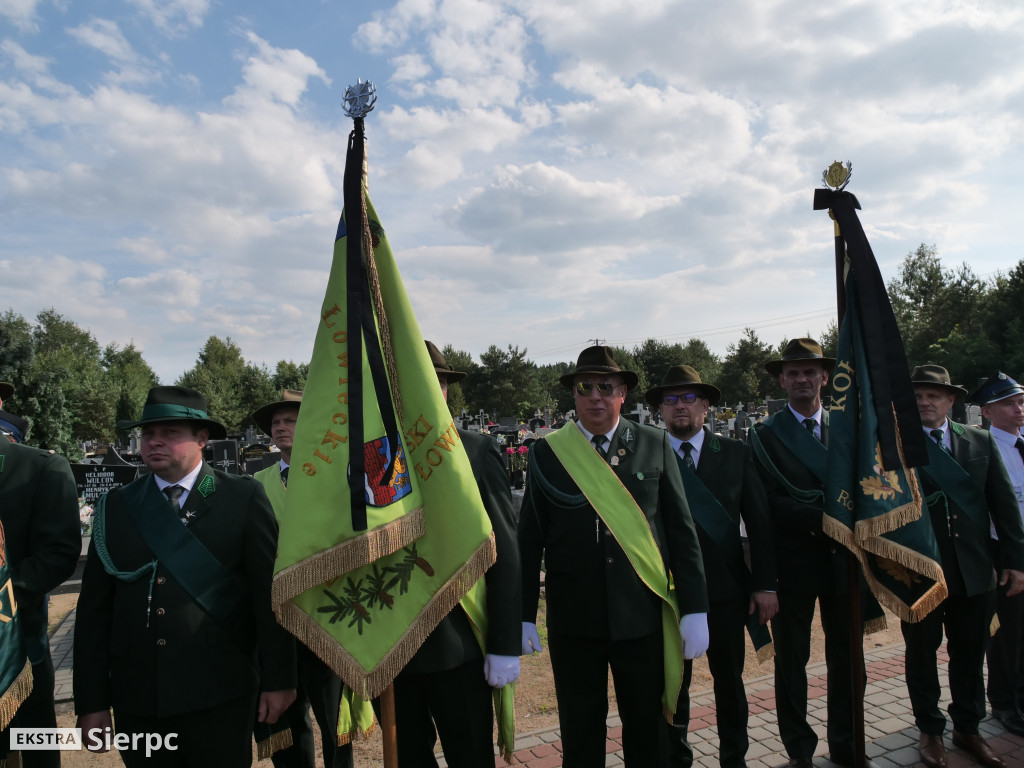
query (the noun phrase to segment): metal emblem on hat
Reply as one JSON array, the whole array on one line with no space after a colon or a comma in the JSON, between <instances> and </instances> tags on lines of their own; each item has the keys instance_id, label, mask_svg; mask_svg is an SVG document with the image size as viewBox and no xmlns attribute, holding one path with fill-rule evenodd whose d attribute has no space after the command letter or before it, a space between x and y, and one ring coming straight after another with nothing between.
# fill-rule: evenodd
<instances>
[{"instance_id":1,"label":"metal emblem on hat","mask_svg":"<svg viewBox=\"0 0 1024 768\"><path fill-rule=\"evenodd\" d=\"M348 87L345 92L343 101L344 111L347 116L356 119L362 118L373 109L376 101L376 89L373 82L357 79L357 85Z\"/></svg>"},{"instance_id":2,"label":"metal emblem on hat","mask_svg":"<svg viewBox=\"0 0 1024 768\"><path fill-rule=\"evenodd\" d=\"M837 192L842 191L848 184L852 175L852 164L849 160L844 164L839 161L835 161L822 174L823 184Z\"/></svg>"}]
</instances>

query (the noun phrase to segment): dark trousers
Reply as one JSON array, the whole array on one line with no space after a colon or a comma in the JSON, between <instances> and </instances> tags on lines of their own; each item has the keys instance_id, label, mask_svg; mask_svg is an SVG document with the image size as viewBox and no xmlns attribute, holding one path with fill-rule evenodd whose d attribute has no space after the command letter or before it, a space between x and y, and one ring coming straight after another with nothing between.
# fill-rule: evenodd
<instances>
[{"instance_id":1,"label":"dark trousers","mask_svg":"<svg viewBox=\"0 0 1024 768\"><path fill-rule=\"evenodd\" d=\"M942 735L947 722L938 705L941 694L936 655L945 630L949 658L948 673L951 701L948 712L956 730L966 735L978 734L978 723L985 715L985 692L983 676L983 666L995 596L992 591L974 597L950 596L920 622L913 624L901 623L906 645L905 667L908 690L917 726L923 734Z\"/></svg>"},{"instance_id":2,"label":"dark trousers","mask_svg":"<svg viewBox=\"0 0 1024 768\"><path fill-rule=\"evenodd\" d=\"M999 618L1000 628L991 638L987 652L988 674L987 694L989 702L994 710L1015 710L1024 704L1024 621L1024 593L1006 598L1006 586L997 587L996 598L996 611ZM1001 568L997 541L992 540L992 555L998 572Z\"/></svg>"},{"instance_id":3,"label":"dark trousers","mask_svg":"<svg viewBox=\"0 0 1024 768\"><path fill-rule=\"evenodd\" d=\"M48 650L40 663L32 665L33 685L29 695L18 709L10 724L11 728L56 728L54 701L55 674L51 656ZM59 768L61 751L57 750L34 751L34 750L20 752L22 764L25 768ZM3 731L3 739L9 739L8 731ZM6 752L9 741L3 745Z\"/></svg>"},{"instance_id":4,"label":"dark trousers","mask_svg":"<svg viewBox=\"0 0 1024 768\"><path fill-rule=\"evenodd\" d=\"M116 734L158 734L166 740L167 734L177 734L172 740L177 750L159 749L146 756L145 739L139 741L139 749L120 750L119 755L127 768L241 768L252 764L252 727L256 710L257 696L253 694L238 698L210 708L176 715L161 717L140 716L114 711L114 723Z\"/></svg>"},{"instance_id":5,"label":"dark trousers","mask_svg":"<svg viewBox=\"0 0 1024 768\"><path fill-rule=\"evenodd\" d=\"M661 632L639 638L619 641L549 632L548 643L556 691L563 748L563 768L591 768L605 765L608 669L611 669L619 715L622 721L625 768L649 768L660 765L662 757L667 751L662 700L664 689L664 665Z\"/></svg>"},{"instance_id":6,"label":"dark trousers","mask_svg":"<svg viewBox=\"0 0 1024 768\"><path fill-rule=\"evenodd\" d=\"M811 627L816 601L819 605L821 622L824 633L827 674L827 737L831 760L852 763L854 755L853 720L853 700L851 680L852 656L849 637L850 625L849 597L842 595L817 595L779 591L779 612L771 622L775 649L775 690L780 737L790 758L812 758L819 739L807 720L807 678L806 669L810 656Z\"/></svg>"},{"instance_id":7,"label":"dark trousers","mask_svg":"<svg viewBox=\"0 0 1024 768\"><path fill-rule=\"evenodd\" d=\"M353 756L351 742L339 747L337 741L337 731L343 683L336 674L302 643L297 643L297 699L284 714L292 733L293 746L275 753L272 757L274 768L315 768L315 739L309 712L311 708L319 728L325 768L353 768Z\"/></svg>"},{"instance_id":8,"label":"dark trousers","mask_svg":"<svg viewBox=\"0 0 1024 768\"><path fill-rule=\"evenodd\" d=\"M745 757L748 747L747 727L748 709L745 689L742 676L745 658L745 624L749 603L746 599L712 602L708 616L710 645L708 651L708 661L714 684L717 727L719 739L719 763L724 768L738 768L745 765ZM692 674L692 662L688 660L684 662L684 679L672 725L668 725L669 755L668 765L672 768L690 768L693 764L693 753L687 742L690 704L689 690Z\"/></svg>"},{"instance_id":9,"label":"dark trousers","mask_svg":"<svg viewBox=\"0 0 1024 768\"><path fill-rule=\"evenodd\" d=\"M438 764L434 754L439 737L447 766L451 768L477 768L494 765L492 689L488 686L483 674L483 659L479 658L454 669L422 674L400 674L395 680L395 711L399 765L403 768L437 768ZM379 700L374 700L373 705L380 719Z\"/></svg>"}]
</instances>

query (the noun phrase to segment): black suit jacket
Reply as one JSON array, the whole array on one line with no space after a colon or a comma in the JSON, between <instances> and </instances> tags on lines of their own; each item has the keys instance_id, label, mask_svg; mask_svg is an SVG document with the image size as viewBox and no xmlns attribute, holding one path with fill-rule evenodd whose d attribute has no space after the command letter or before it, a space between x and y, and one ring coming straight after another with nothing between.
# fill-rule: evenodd
<instances>
[{"instance_id":1,"label":"black suit jacket","mask_svg":"<svg viewBox=\"0 0 1024 768\"><path fill-rule=\"evenodd\" d=\"M967 471L975 485L982 491L991 521L996 529L1002 567L1024 571L1024 527L1013 487L991 433L964 425L950 422L950 433L953 458ZM971 520L951 499L948 526L944 508L931 506L929 510L936 535L940 540L944 538L953 545L967 597L996 589L996 579L990 547L990 532L988 526ZM921 471L922 489L926 496L941 489L941 481L937 484L926 472Z\"/></svg>"},{"instance_id":2,"label":"black suit jacket","mask_svg":"<svg viewBox=\"0 0 1024 768\"><path fill-rule=\"evenodd\" d=\"M295 688L295 654L293 638L275 623L270 595L277 541L277 522L263 487L251 478L223 473L204 464L182 510L196 513L188 527L225 568L237 575L248 588L248 606L243 625L227 628L201 610L164 566L159 564L152 590L152 608L147 627L148 574L134 582L123 581L106 573L94 546L90 548L77 609L74 654L74 687L76 711L82 714L113 709L139 716L165 716L203 709L255 692ZM119 488L106 496L107 547L117 571L132 571L155 559L123 502L113 497L124 493ZM214 477L214 491L205 497L197 490L207 475ZM156 482L148 473L131 484Z\"/></svg>"},{"instance_id":3,"label":"black suit jacket","mask_svg":"<svg viewBox=\"0 0 1024 768\"><path fill-rule=\"evenodd\" d=\"M758 468L767 494L773 529L780 591L816 594L846 594L846 556L841 546L823 532L824 505L822 501L807 503L794 499L782 484L757 461ZM776 437L767 421L753 426L775 466L792 485L801 490L824 490L823 485L807 466ZM787 406L770 418L796 420ZM822 424L822 440L827 446L828 432L827 424Z\"/></svg>"},{"instance_id":4,"label":"black suit jacket","mask_svg":"<svg viewBox=\"0 0 1024 768\"><path fill-rule=\"evenodd\" d=\"M68 462L63 458L40 449L10 442L0 436L0 522L3 526L7 552L26 651L35 665L43 661L46 647L47 612L46 595L72 575L80 555L82 544L76 485Z\"/></svg>"},{"instance_id":5,"label":"black suit jacket","mask_svg":"<svg viewBox=\"0 0 1024 768\"><path fill-rule=\"evenodd\" d=\"M521 649L521 583L519 555L508 473L494 438L458 429L458 433L467 451L473 473L494 532L496 547L496 561L485 574L488 628L485 645L487 653L518 657ZM434 630L407 665L404 671L416 674L452 669L480 656L480 650L464 611L457 605Z\"/></svg>"},{"instance_id":6,"label":"black suit jacket","mask_svg":"<svg viewBox=\"0 0 1024 768\"><path fill-rule=\"evenodd\" d=\"M703 564L709 600L713 602L748 597L752 591L776 591L778 584L772 530L765 491L754 463L752 451L740 440L714 436L705 428L704 441L695 473L729 515L732 535L738 547L740 539L740 519L745 523L750 550L751 571L749 580L738 583L722 558L714 556L719 547L711 541L700 526L696 526L703 554ZM676 453L682 471L686 471L680 456ZM717 441L718 450L713 449L713 441Z\"/></svg>"},{"instance_id":7,"label":"black suit jacket","mask_svg":"<svg viewBox=\"0 0 1024 768\"><path fill-rule=\"evenodd\" d=\"M547 627L550 631L618 640L641 637L661 630L660 600L640 580L622 549L591 506L583 497L580 490L544 439L531 446L526 488L518 529L522 561L523 621L535 623L539 599L539 579L542 555L546 568ZM707 612L708 602L699 544L683 491L681 476L665 431L621 419L608 451L608 457L618 457L615 473L641 509L659 547L666 567L674 579L681 614ZM622 439L626 429L632 429L633 441Z\"/></svg>"}]
</instances>

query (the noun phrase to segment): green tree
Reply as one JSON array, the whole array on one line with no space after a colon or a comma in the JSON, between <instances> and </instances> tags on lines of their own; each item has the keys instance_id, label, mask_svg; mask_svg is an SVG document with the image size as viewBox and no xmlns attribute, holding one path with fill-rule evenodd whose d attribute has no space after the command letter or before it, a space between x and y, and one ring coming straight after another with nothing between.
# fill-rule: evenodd
<instances>
[{"instance_id":1,"label":"green tree","mask_svg":"<svg viewBox=\"0 0 1024 768\"><path fill-rule=\"evenodd\" d=\"M452 345L448 344L441 351L442 355L451 370L467 372L467 379L472 377L479 367L473 360L471 353L463 350L456 350ZM464 410L470 414L474 409L473 404L467 401L466 394L463 386L466 380L453 383L449 381L447 402L450 413L455 417L460 417Z\"/></svg>"},{"instance_id":2,"label":"green tree","mask_svg":"<svg viewBox=\"0 0 1024 768\"><path fill-rule=\"evenodd\" d=\"M702 339L691 338L683 348L680 362L687 364L697 370L703 382L717 386L721 378L722 372L722 360L712 352Z\"/></svg>"},{"instance_id":3,"label":"green tree","mask_svg":"<svg viewBox=\"0 0 1024 768\"><path fill-rule=\"evenodd\" d=\"M766 397L775 396L779 390L777 380L768 374L764 367L766 362L777 357L776 351L769 345L761 341L753 329L745 328L743 337L737 342L727 345L727 353L722 362L720 379L717 385L722 392L723 404L742 405L752 402L762 402Z\"/></svg>"},{"instance_id":4,"label":"green tree","mask_svg":"<svg viewBox=\"0 0 1024 768\"><path fill-rule=\"evenodd\" d=\"M489 413L523 420L545 401L545 394L539 389L535 364L526 358L527 350L509 345L505 351L492 344L480 357L482 369L472 378L478 381L465 380L466 400L478 404Z\"/></svg>"},{"instance_id":5,"label":"green tree","mask_svg":"<svg viewBox=\"0 0 1024 768\"><path fill-rule=\"evenodd\" d=\"M636 405L644 403L644 394L651 384L646 371L634 355L633 351L629 351L620 347L613 347L613 356L620 369L632 371L638 375L638 385L628 390L622 409L623 414L631 413L635 409Z\"/></svg>"},{"instance_id":6,"label":"green tree","mask_svg":"<svg viewBox=\"0 0 1024 768\"><path fill-rule=\"evenodd\" d=\"M655 385L660 383L668 369L683 362L684 351L680 343L670 344L649 337L638 347L634 348L632 355L638 366L644 371L646 380Z\"/></svg>"},{"instance_id":7,"label":"green tree","mask_svg":"<svg viewBox=\"0 0 1024 768\"><path fill-rule=\"evenodd\" d=\"M132 342L122 349L116 344L108 344L103 352L102 363L110 388L114 394L114 416L117 421L134 420L141 414L149 389L159 384L158 377L143 357L141 351L136 348Z\"/></svg>"},{"instance_id":8,"label":"green tree","mask_svg":"<svg viewBox=\"0 0 1024 768\"><path fill-rule=\"evenodd\" d=\"M566 362L557 363L540 366L537 371L538 385L545 398L543 405L539 406L542 410L546 406L550 405L553 416L559 413L563 413L574 408L575 404L571 390L561 384L559 378L574 369L574 364Z\"/></svg>"},{"instance_id":9,"label":"green tree","mask_svg":"<svg viewBox=\"0 0 1024 768\"><path fill-rule=\"evenodd\" d=\"M286 389L303 390L308 376L309 365L305 363L297 364L291 361L279 360L276 365L275 371L272 377L272 386L278 392Z\"/></svg>"},{"instance_id":10,"label":"green tree","mask_svg":"<svg viewBox=\"0 0 1024 768\"><path fill-rule=\"evenodd\" d=\"M266 367L247 364L243 357L241 349L228 337L223 340L215 336L210 336L199 355L195 366L187 371L178 379L177 384L195 389L205 396L209 405L211 418L224 423L229 432L242 432L249 421L250 413L260 406L276 398L277 393L269 371Z\"/></svg>"}]
</instances>

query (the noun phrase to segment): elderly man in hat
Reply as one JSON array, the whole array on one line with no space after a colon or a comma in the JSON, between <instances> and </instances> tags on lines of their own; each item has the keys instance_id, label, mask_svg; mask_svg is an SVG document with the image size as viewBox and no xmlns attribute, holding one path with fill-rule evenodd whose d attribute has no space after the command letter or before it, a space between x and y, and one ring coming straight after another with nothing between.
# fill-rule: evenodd
<instances>
[{"instance_id":1,"label":"elderly man in hat","mask_svg":"<svg viewBox=\"0 0 1024 768\"><path fill-rule=\"evenodd\" d=\"M919 744L921 760L931 767L947 765L942 735L947 722L939 708L940 690L936 654L945 633L949 656L950 718L953 723L952 743L970 753L980 764L999 768L1006 765L979 733L978 725L985 715L984 656L995 606L997 581L1009 598L1024 591L1024 531L1017 499L992 434L951 421L948 416L957 396L968 394L964 388L951 384L947 369L937 365L917 366L911 375L923 428L927 435L928 464L920 468L922 491L925 495L950 595L920 622L901 624L906 644L906 679L915 719L921 733ZM998 537L999 574L994 571L989 532L992 525Z\"/></svg>"},{"instance_id":2,"label":"elderly man in hat","mask_svg":"<svg viewBox=\"0 0 1024 768\"><path fill-rule=\"evenodd\" d=\"M773 526L779 582L778 592L779 612L771 623L775 649L775 683L779 731L792 766L810 768L819 738L807 719L807 666L810 654L811 624L817 602L824 634L827 672L827 737L831 761L845 767L854 765L853 696L850 680L851 665L849 599L846 576L847 561L846 552L823 532L825 469L827 465L828 422L821 403L821 389L826 386L835 360L825 357L819 343L807 337L789 341L780 359L764 364L788 396L788 405L751 429L750 440L766 490Z\"/></svg>"},{"instance_id":3,"label":"elderly man in hat","mask_svg":"<svg viewBox=\"0 0 1024 768\"><path fill-rule=\"evenodd\" d=\"M605 763L608 670L610 666L622 725L625 766L631 768L659 766L665 757L663 712L673 710L679 693L683 661L703 654L708 647L707 596L699 545L684 493L679 468L666 432L619 418L628 387L637 386L637 375L618 366L609 347L596 345L581 352L575 371L559 379L573 391L578 419L532 445L519 530L523 586L523 653L541 651L536 624L542 558L546 569L547 627L566 768L587 768ZM670 573L675 593L668 589Z\"/></svg>"},{"instance_id":4,"label":"elderly man in hat","mask_svg":"<svg viewBox=\"0 0 1024 768\"><path fill-rule=\"evenodd\" d=\"M296 697L294 641L275 621L270 599L278 526L263 486L252 479L217 471L203 461L202 450L210 438L225 438L225 427L209 418L206 399L193 389L161 385L150 390L139 421L119 423L119 429L142 427L142 457L151 473L107 494L97 503L92 540L78 604L74 649L74 701L85 745L103 752L110 744L111 706L116 717L120 756L126 765L209 766L250 766L253 720L274 724Z\"/></svg>"},{"instance_id":5,"label":"elderly man in hat","mask_svg":"<svg viewBox=\"0 0 1024 768\"><path fill-rule=\"evenodd\" d=\"M309 714L311 708L320 730L324 768L351 768L353 761L351 741L338 745L338 723L344 683L320 658L301 642L297 642L297 698L283 716L291 730L292 746L272 753L272 763L277 768L313 768L315 761L315 745L312 725ZM262 484L277 516L284 512L288 479L295 429L302 397L302 390L284 389L279 400L264 405L252 413L252 419L265 434L269 435L280 452L280 461L255 473L254 477Z\"/></svg>"},{"instance_id":6,"label":"elderly man in hat","mask_svg":"<svg viewBox=\"0 0 1024 768\"><path fill-rule=\"evenodd\" d=\"M440 622L394 681L398 763L402 766L437 766L433 751L439 737L447 766L454 768L475 768L494 765L492 688L502 688L519 678L520 617L520 570L508 473L495 441L488 436L457 429L459 437L464 446L495 536L496 561L485 574L487 617L487 629L482 648L477 640L466 612L460 604ZM463 380L467 373L453 370L433 342L425 343L443 395L447 401L449 384Z\"/></svg>"},{"instance_id":7,"label":"elderly man in hat","mask_svg":"<svg viewBox=\"0 0 1024 768\"><path fill-rule=\"evenodd\" d=\"M1021 661L1024 651L1022 632L1024 628L1024 593L1007 598L1005 587L997 590L996 607L1000 627L992 638L987 652L988 674L987 695L994 716L1012 733L1024 737L1024 719L1020 710L1024 701L1024 679ZM990 422L990 430L1013 486L1022 518L1024 511L1024 388L1008 375L1000 372L986 380L968 399L980 405L983 416ZM999 571L1002 565L997 534L993 525L990 530L993 559Z\"/></svg>"},{"instance_id":8,"label":"elderly man in hat","mask_svg":"<svg viewBox=\"0 0 1024 768\"><path fill-rule=\"evenodd\" d=\"M700 374L688 364L670 367L659 386L649 388L644 399L653 407L658 408L681 471L686 496L700 542L710 605L708 662L714 681L720 764L724 768L742 768L748 746L747 728L748 706L742 675L745 661L744 629L748 629L760 659L771 657L771 638L765 625L778 613L776 567L767 499L751 453L744 442L713 434L703 425L710 406L720 402L720 389L702 382ZM693 753L686 740L689 721L689 687L693 661L684 662L684 679L669 736L670 766L688 768L693 764ZM746 524L753 574L745 562L740 529L741 520Z\"/></svg>"},{"instance_id":9,"label":"elderly man in hat","mask_svg":"<svg viewBox=\"0 0 1024 768\"><path fill-rule=\"evenodd\" d=\"M27 656L32 666L33 688L12 721L11 728L55 728L54 695L54 670L47 637L47 594L72 575L80 555L81 543L76 485L68 461L50 452L27 446L2 435L0 445L0 535L5 541L22 634L22 660ZM60 751L24 751L21 756L24 766L60 766ZM13 385L0 381L0 406L14 394ZM7 733L3 731L0 755L6 753L8 742ZM11 421L19 418L8 414Z\"/></svg>"}]
</instances>

